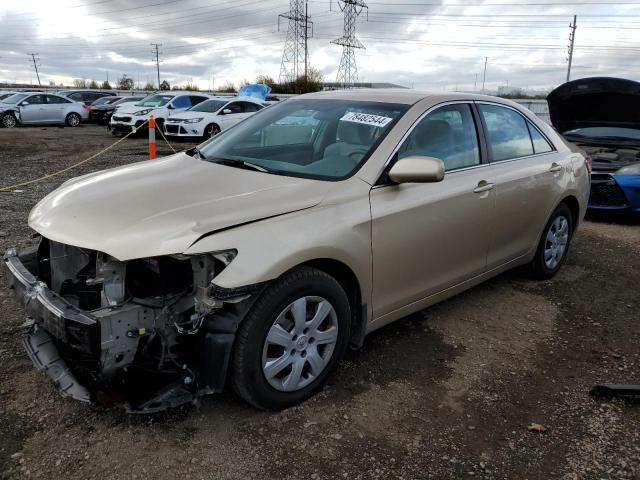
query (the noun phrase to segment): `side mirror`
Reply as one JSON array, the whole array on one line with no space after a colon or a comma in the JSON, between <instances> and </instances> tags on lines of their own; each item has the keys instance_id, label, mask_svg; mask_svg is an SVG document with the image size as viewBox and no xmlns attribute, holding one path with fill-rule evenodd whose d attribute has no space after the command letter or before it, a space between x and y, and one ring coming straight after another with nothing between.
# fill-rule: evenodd
<instances>
[{"instance_id":1,"label":"side mirror","mask_svg":"<svg viewBox=\"0 0 640 480\"><path fill-rule=\"evenodd\" d=\"M19 105L22 106L28 106L29 104L29 102L28 101L24 101Z\"/></svg>"},{"instance_id":2,"label":"side mirror","mask_svg":"<svg viewBox=\"0 0 640 480\"><path fill-rule=\"evenodd\" d=\"M231 114L232 112L232 110L228 108L224 108L226 109L223 109L221 113L224 115Z\"/></svg>"},{"instance_id":3,"label":"side mirror","mask_svg":"<svg viewBox=\"0 0 640 480\"><path fill-rule=\"evenodd\" d=\"M398 160L391 168L388 175L391 180L396 183L429 183L442 181L445 173L445 169L443 161L437 158L422 156L410 156Z\"/></svg>"},{"instance_id":4,"label":"side mirror","mask_svg":"<svg viewBox=\"0 0 640 480\"><path fill-rule=\"evenodd\" d=\"M166 108L170 110L174 109L174 106L172 104L168 104Z\"/></svg>"}]
</instances>

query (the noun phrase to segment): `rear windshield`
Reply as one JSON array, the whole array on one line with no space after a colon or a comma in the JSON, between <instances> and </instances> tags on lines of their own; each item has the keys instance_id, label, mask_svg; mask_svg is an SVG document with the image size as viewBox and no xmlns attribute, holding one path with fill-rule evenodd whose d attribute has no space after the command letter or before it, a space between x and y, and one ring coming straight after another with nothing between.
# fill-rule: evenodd
<instances>
[{"instance_id":1,"label":"rear windshield","mask_svg":"<svg viewBox=\"0 0 640 480\"><path fill-rule=\"evenodd\" d=\"M152 95L143 100L138 106L151 107L156 107L163 106L169 102L174 98L174 95Z\"/></svg>"}]
</instances>

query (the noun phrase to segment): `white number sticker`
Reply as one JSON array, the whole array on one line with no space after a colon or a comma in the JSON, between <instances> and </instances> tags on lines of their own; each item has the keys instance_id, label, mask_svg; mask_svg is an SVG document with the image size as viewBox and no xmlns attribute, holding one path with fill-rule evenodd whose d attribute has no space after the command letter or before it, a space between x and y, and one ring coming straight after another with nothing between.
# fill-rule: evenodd
<instances>
[{"instance_id":1,"label":"white number sticker","mask_svg":"<svg viewBox=\"0 0 640 480\"><path fill-rule=\"evenodd\" d=\"M392 121L392 118L381 116L363 113L355 112L348 112L339 120L374 126L381 127L385 126Z\"/></svg>"}]
</instances>

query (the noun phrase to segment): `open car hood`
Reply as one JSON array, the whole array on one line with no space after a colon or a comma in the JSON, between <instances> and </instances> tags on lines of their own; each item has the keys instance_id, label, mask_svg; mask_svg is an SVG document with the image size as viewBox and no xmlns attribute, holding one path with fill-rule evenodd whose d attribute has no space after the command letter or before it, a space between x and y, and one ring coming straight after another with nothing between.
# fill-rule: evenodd
<instances>
[{"instance_id":1,"label":"open car hood","mask_svg":"<svg viewBox=\"0 0 640 480\"><path fill-rule=\"evenodd\" d=\"M579 128L594 127L616 127L640 129L640 83L631 80L603 77L595 77L575 80L561 85L550 93L547 98L551 121L554 127L561 133Z\"/></svg>"},{"instance_id":2,"label":"open car hood","mask_svg":"<svg viewBox=\"0 0 640 480\"><path fill-rule=\"evenodd\" d=\"M94 173L73 179L65 183L38 203L30 213L29 225L40 234L54 241L103 252L121 260L182 253L204 235L238 225L312 207L320 202L332 183L270 174L216 164L189 156L183 152L159 160L143 162Z\"/></svg>"}]
</instances>

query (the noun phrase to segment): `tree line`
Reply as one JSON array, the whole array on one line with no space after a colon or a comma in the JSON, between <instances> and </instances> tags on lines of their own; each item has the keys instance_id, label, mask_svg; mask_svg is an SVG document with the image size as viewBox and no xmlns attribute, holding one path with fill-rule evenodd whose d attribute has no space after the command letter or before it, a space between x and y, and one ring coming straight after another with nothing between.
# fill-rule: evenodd
<instances>
[{"instance_id":1,"label":"tree line","mask_svg":"<svg viewBox=\"0 0 640 480\"><path fill-rule=\"evenodd\" d=\"M280 83L275 81L272 76L264 75L258 75L254 83L261 83L271 87L273 94L299 94L313 92L322 90L324 78L321 72L314 68L310 68L307 76L301 75L292 81ZM114 88L107 79L101 83L94 80L80 79L73 79L73 85L75 88L98 89L105 89L132 90L135 86L135 81L124 73L116 82ZM174 90L199 91L198 85L189 83L171 86L167 80L163 80L160 84L159 90ZM233 82L226 81L221 87L214 89L219 92L234 93L239 90ZM155 84L147 82L142 89L145 91L154 91L158 90ZM246 79L239 83L240 88L251 83Z\"/></svg>"}]
</instances>

